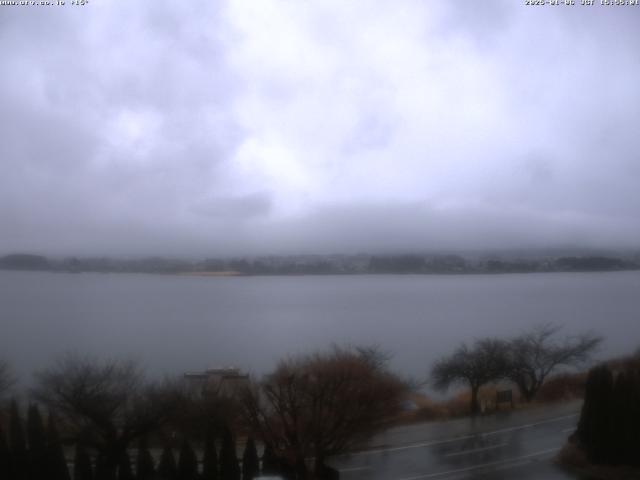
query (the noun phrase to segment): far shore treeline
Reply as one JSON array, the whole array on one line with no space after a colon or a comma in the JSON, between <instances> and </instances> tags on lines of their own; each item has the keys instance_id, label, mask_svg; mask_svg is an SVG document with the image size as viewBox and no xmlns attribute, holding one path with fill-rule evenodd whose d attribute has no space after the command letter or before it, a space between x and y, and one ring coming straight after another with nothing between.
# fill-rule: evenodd
<instances>
[{"instance_id":1,"label":"far shore treeline","mask_svg":"<svg viewBox=\"0 0 640 480\"><path fill-rule=\"evenodd\" d=\"M586 272L636 270L640 269L640 252L615 253L607 252L560 251L546 252L507 252L500 253L460 255L456 254L395 254L381 255L359 254L265 256L225 258L210 258L191 260L163 257L118 258L112 257L65 257L56 258L26 253L15 253L0 257L0 269L11 270L45 271L78 273L83 272L148 273L206 275L325 275L358 274L488 274L542 272Z\"/></svg>"}]
</instances>

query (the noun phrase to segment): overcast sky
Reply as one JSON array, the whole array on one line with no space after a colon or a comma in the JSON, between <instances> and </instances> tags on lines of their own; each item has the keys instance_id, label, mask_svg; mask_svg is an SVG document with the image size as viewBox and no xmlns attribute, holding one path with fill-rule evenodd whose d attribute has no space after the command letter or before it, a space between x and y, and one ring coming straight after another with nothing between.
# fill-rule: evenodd
<instances>
[{"instance_id":1,"label":"overcast sky","mask_svg":"<svg viewBox=\"0 0 640 480\"><path fill-rule=\"evenodd\" d=\"M33 251L49 254L204 255L554 246L636 246L640 233L640 7L525 7L522 1L406 1L308 0L207 2L91 0L86 7L74 7L69 0L65 7L0 7L0 252Z\"/></svg>"}]
</instances>

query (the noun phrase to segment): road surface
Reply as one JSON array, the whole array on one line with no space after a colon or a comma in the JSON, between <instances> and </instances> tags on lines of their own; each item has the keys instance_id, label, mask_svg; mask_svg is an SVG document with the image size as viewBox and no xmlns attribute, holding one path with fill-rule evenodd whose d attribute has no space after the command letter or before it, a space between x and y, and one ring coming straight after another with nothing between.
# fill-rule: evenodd
<instances>
[{"instance_id":1,"label":"road surface","mask_svg":"<svg viewBox=\"0 0 640 480\"><path fill-rule=\"evenodd\" d=\"M505 412L475 419L461 419L445 422L427 423L395 428L373 439L366 451L333 458L331 464L341 471L341 480L443 480L466 479L499 480L574 480L582 478L560 468L552 460L576 426L581 405L579 401L550 407L542 407L516 412Z\"/></svg>"}]
</instances>

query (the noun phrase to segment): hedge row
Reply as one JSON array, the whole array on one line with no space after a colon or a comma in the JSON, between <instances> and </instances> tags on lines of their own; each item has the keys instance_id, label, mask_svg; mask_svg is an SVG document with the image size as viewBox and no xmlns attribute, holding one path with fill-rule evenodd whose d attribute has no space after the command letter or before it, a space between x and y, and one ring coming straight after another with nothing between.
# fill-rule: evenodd
<instances>
[{"instance_id":1,"label":"hedge row","mask_svg":"<svg viewBox=\"0 0 640 480\"><path fill-rule=\"evenodd\" d=\"M220 450L216 450L216 440L213 435L207 435L204 445L201 462L188 439L183 440L177 457L171 447L164 447L158 461L155 461L144 438L139 441L135 459L131 458L126 448L120 451L116 469L105 466L115 462L108 462L99 455L92 457L93 449L81 444L76 444L72 465L67 465L62 444L57 431L55 419L50 415L45 425L38 407L33 405L28 408L26 429L17 406L14 401L10 409L9 427L7 436L0 427L0 479L15 480L250 480L259 475L279 475L287 478L291 476L284 466L275 456L270 448L266 447L260 460L254 440L250 437L246 443L242 459L237 458L235 444L231 431L224 429L220 443Z\"/></svg>"}]
</instances>

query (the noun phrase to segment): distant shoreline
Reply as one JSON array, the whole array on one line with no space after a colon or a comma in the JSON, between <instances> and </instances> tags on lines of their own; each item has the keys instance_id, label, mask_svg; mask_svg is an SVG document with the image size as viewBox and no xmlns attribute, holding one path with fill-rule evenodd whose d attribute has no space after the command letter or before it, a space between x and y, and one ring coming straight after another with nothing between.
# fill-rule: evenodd
<instances>
[{"instance_id":1,"label":"distant shoreline","mask_svg":"<svg viewBox=\"0 0 640 480\"><path fill-rule=\"evenodd\" d=\"M138 273L209 277L255 276L346 275L455 275L529 273L590 272L634 271L640 269L640 252L630 254L588 255L518 255L498 254L478 256L464 256L453 254L429 255L425 254L381 255L360 254L354 255L300 255L233 258L229 259L211 258L199 260L189 260L161 257L150 257L129 259L102 257L90 257L86 258L70 257L59 259L25 253L7 255L0 258L0 270L39 271L78 273L86 272L105 273Z\"/></svg>"},{"instance_id":2,"label":"distant shoreline","mask_svg":"<svg viewBox=\"0 0 640 480\"><path fill-rule=\"evenodd\" d=\"M316 273L246 273L234 271L194 271L172 272L137 271L118 271L112 270L108 271L90 270L75 271L52 269L24 269L0 268L0 272L6 271L11 272L44 273L67 274L136 274L165 276L188 277L219 278L244 277L318 277L339 276L343 277L352 276L419 276L423 277L432 276L480 276L485 275L490 276L535 274L592 273L606 273L639 272L640 268L632 268L612 270L542 270L520 271L500 271L496 272L480 271L438 272L338 272Z\"/></svg>"},{"instance_id":3,"label":"distant shoreline","mask_svg":"<svg viewBox=\"0 0 640 480\"><path fill-rule=\"evenodd\" d=\"M235 271L186 271L184 272L177 272L176 275L183 276L189 276L210 277L225 277L242 276L246 276L243 273Z\"/></svg>"}]
</instances>

